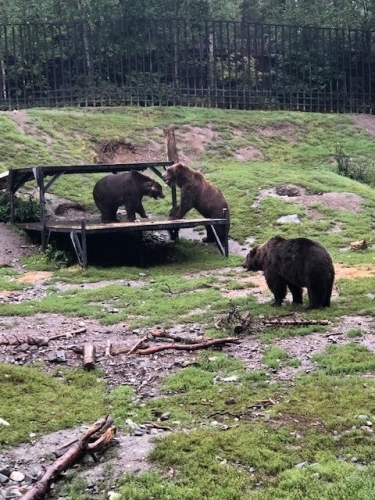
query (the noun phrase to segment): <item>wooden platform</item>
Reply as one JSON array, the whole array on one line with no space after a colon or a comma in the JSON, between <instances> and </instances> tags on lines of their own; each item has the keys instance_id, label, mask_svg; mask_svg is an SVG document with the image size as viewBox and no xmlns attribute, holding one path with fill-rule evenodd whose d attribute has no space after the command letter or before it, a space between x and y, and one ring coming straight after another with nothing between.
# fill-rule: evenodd
<instances>
[{"instance_id":1,"label":"wooden platform","mask_svg":"<svg viewBox=\"0 0 375 500\"><path fill-rule=\"evenodd\" d=\"M211 219L205 218L172 220L144 219L134 222L123 221L116 223L102 223L95 220L81 218L73 220L64 218L50 218L45 212L45 195L48 190L59 177L67 174L114 173L135 170L143 172L148 169L162 179L162 174L172 161L146 163L84 165L66 166L42 166L9 170L0 176L0 189L6 187L10 195L11 215L11 222L21 229L40 233L42 248L45 249L52 234L57 233L65 233L69 235L76 253L78 260L83 267L87 267L87 235L95 234L135 232L141 234L146 231L156 231L165 230L169 231L172 240L178 240L179 230L185 228L190 228L200 226L210 226L213 231L218 248L223 255L228 256L228 229L229 225L228 214L224 211L222 219ZM15 220L14 198L16 193L25 183L31 181L36 181L39 191L40 222L20 222ZM226 228L224 241L220 240L214 227L219 225L224 225ZM171 187L171 207L176 206L177 202L176 188ZM46 177L52 178L45 184Z\"/></svg>"}]
</instances>

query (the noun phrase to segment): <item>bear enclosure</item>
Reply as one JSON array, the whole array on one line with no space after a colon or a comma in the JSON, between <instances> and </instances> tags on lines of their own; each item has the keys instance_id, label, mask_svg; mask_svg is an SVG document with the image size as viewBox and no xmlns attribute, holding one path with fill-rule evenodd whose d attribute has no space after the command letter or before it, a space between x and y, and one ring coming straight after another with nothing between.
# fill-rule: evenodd
<instances>
[{"instance_id":1,"label":"bear enclosure","mask_svg":"<svg viewBox=\"0 0 375 500\"><path fill-rule=\"evenodd\" d=\"M166 106L175 105L247 109L280 109L323 112L340 112L373 113L373 98L375 94L375 35L373 31L247 23L227 21L207 21L175 19L152 20L109 18L98 22L46 23L31 23L0 26L0 109L7 110L39 106L106 106L129 105L144 106L159 105Z\"/></svg>"}]
</instances>

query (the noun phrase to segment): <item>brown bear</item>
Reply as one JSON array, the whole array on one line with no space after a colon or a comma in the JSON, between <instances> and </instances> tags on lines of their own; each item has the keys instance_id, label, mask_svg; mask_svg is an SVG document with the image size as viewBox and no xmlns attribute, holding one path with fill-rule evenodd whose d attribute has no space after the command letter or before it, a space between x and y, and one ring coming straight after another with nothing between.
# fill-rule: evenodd
<instances>
[{"instance_id":1,"label":"brown bear","mask_svg":"<svg viewBox=\"0 0 375 500\"><path fill-rule=\"evenodd\" d=\"M302 304L302 288L306 286L309 299L309 309L329 307L335 274L331 257L325 248L319 243L306 238L286 239L276 235L266 242L251 249L242 265L247 271L264 271L265 278L268 286L274 295L274 306L280 306L287 295L287 286L292 294L294 304Z\"/></svg>"},{"instance_id":2,"label":"brown bear","mask_svg":"<svg viewBox=\"0 0 375 500\"><path fill-rule=\"evenodd\" d=\"M180 162L178 162L167 168L162 177L169 186L176 185L181 189L181 197L180 204L172 208L169 215L171 219L182 219L188 211L194 208L205 218L223 218L223 210L226 208L228 217L228 225L227 229L229 232L229 209L227 201L220 190L208 182L201 173L190 168ZM224 242L226 231L225 226L217 225L215 229L220 240ZM210 226L206 226L207 236L202 240L205 242L215 242L214 234Z\"/></svg>"},{"instance_id":3,"label":"brown bear","mask_svg":"<svg viewBox=\"0 0 375 500\"><path fill-rule=\"evenodd\" d=\"M118 222L117 211L121 205L125 205L128 221L135 221L137 212L143 218L147 218L142 202L143 196L147 196L157 199L165 196L162 190L162 186L152 178L135 170L127 172L108 175L98 181L95 185L93 191L94 200L101 214L101 221L106 223L109 222Z\"/></svg>"}]
</instances>

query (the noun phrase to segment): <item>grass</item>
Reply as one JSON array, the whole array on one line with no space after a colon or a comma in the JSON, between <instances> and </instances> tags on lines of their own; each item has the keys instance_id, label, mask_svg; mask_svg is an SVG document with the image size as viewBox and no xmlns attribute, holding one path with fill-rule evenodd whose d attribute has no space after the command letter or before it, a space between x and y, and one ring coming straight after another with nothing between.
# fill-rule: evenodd
<instances>
[{"instance_id":1,"label":"grass","mask_svg":"<svg viewBox=\"0 0 375 500\"><path fill-rule=\"evenodd\" d=\"M68 370L60 370L51 376L43 373L39 368L34 367L12 366L0 362L0 378L2 382L0 386L0 398L1 418L8 422L9 426L0 425L0 446L7 446L29 440L30 432L38 435L71 427L79 423L95 421L105 413L104 398L104 383L99 373Z\"/></svg>"},{"instance_id":2,"label":"grass","mask_svg":"<svg viewBox=\"0 0 375 500\"><path fill-rule=\"evenodd\" d=\"M333 345L312 358L315 368L310 374L300 374L292 381L275 381L271 372L300 363L277 345L277 339L324 334L330 327L314 326L268 328L254 334L266 370L250 370L252 352L243 353L244 362L216 350L198 354L191 365L165 376L159 388L161 396L142 401L126 384L106 393L100 374L61 370L50 376L37 367L17 367L0 363L0 417L12 424L0 427L1 447L29 440L31 432L42 433L94 420L110 411L120 429L127 431L125 422L128 417L136 422L155 421L164 413L172 414L167 423L175 432L157 440L150 458L154 468L145 474L128 474L105 487L118 490L122 499L293 500L319 499L364 500L373 499L374 481L373 437L369 423L375 422L374 353L355 342L342 346ZM373 137L354 126L352 116L275 112L249 112L187 108L104 108L92 110L28 110L26 129L37 131L28 135L21 132L6 113L0 113L2 135L0 171L19 166L93 163L99 143L112 139L129 140L138 147L149 147L151 139L163 147L163 127L175 126L178 147L186 154L192 154L187 136L192 127L211 128L213 137L189 165L203 170L206 177L223 191L231 207L231 236L242 244L251 236L257 245L277 233L287 237L307 236L322 242L337 263L372 269L375 259L373 228L374 187L340 176L333 161L337 142L350 157L373 160ZM0 316L24 317L38 312L96 319L107 326L125 322L129 328L164 326L205 322L207 334L219 336L234 332L215 329L216 320L228 312L229 300L225 293L254 287L241 280L241 257L223 258L216 249L182 239L180 243L146 248L146 268L119 259L114 266L98 259L86 271L77 266L61 267L61 263L43 254L29 256L23 263L27 269L52 270L47 296L38 300L0 304ZM242 315L249 313L255 318L296 311L310 319L327 319L336 323L343 315L375 315L374 276L336 280L335 298L330 309L309 311L287 304L277 311L268 303L259 303L256 294L229 299ZM305 207L288 200L269 197L260 200L259 191L287 183L297 184L312 193L336 192L357 194L363 200L360 210L346 211L315 202L310 208L319 216L319 221ZM60 177L51 188L54 194L82 202L93 209L92 188L99 175L79 176ZM81 481L69 478L61 495L68 500L91 498ZM5 268L0 270L0 290L18 289L17 274ZM159 201L145 200L146 210L163 217L168 211L170 198ZM235 152L250 145L264 155L243 162L236 159ZM344 251L352 241L367 238L368 250L358 252ZM277 224L279 216L298 213L302 224ZM361 341L364 332L359 328L350 329L347 338ZM121 257L125 257L128 241L117 245ZM103 282L93 290L79 285ZM107 243L106 253L113 253L116 245ZM62 282L70 288L63 292L58 288ZM98 498L108 498L101 488ZM358 415L367 415L366 423Z\"/></svg>"}]
</instances>

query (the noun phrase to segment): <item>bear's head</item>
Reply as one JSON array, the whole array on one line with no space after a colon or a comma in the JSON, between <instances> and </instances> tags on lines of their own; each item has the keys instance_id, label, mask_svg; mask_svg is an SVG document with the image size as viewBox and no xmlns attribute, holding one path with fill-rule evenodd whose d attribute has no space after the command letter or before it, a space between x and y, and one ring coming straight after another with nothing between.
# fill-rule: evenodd
<instances>
[{"instance_id":1,"label":"bear's head","mask_svg":"<svg viewBox=\"0 0 375 500\"><path fill-rule=\"evenodd\" d=\"M264 245L258 245L251 249L242 265L242 267L248 271L259 271L263 270L264 254L262 247Z\"/></svg>"},{"instance_id":2,"label":"bear's head","mask_svg":"<svg viewBox=\"0 0 375 500\"><path fill-rule=\"evenodd\" d=\"M163 180L165 181L168 186L173 186L178 185L176 186L181 187L181 183L183 179L184 175L184 173L187 169L191 170L187 166L179 162L172 165L166 169L162 176Z\"/></svg>"},{"instance_id":3,"label":"bear's head","mask_svg":"<svg viewBox=\"0 0 375 500\"><path fill-rule=\"evenodd\" d=\"M162 186L156 181L154 179L150 179L150 180L147 184L147 195L155 199L161 198L165 198L165 194L163 193Z\"/></svg>"}]
</instances>

